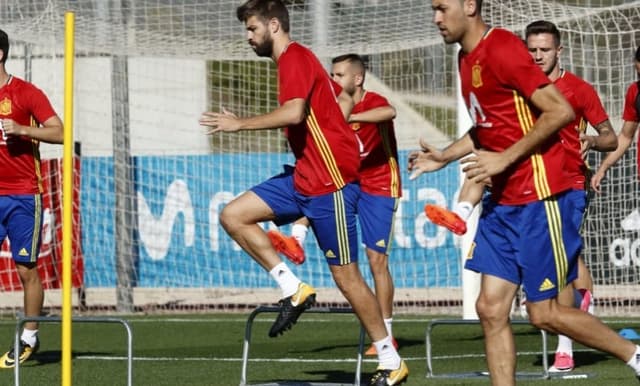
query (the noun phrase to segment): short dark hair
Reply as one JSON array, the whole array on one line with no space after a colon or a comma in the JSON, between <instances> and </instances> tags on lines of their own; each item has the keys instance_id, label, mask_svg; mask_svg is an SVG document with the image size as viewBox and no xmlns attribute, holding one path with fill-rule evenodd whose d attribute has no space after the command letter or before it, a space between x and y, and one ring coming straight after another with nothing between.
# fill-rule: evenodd
<instances>
[{"instance_id":1,"label":"short dark hair","mask_svg":"<svg viewBox=\"0 0 640 386\"><path fill-rule=\"evenodd\" d=\"M0 50L3 52L2 57L0 60L0 64L5 64L8 57L9 49L10 45L9 40L7 33L0 29Z\"/></svg>"},{"instance_id":2,"label":"short dark hair","mask_svg":"<svg viewBox=\"0 0 640 386\"><path fill-rule=\"evenodd\" d=\"M282 0L248 0L238 7L236 11L238 20L241 22L246 22L250 17L255 16L259 17L264 22L274 18L278 19L284 32L289 32L290 26L288 10Z\"/></svg>"},{"instance_id":3,"label":"short dark hair","mask_svg":"<svg viewBox=\"0 0 640 386\"><path fill-rule=\"evenodd\" d=\"M332 64L334 64L346 61L359 67L360 67L363 73L366 71L366 62L367 62L366 58L354 53L349 53L332 58Z\"/></svg>"},{"instance_id":4,"label":"short dark hair","mask_svg":"<svg viewBox=\"0 0 640 386\"><path fill-rule=\"evenodd\" d=\"M640 62L640 46L638 46L638 47L635 54L635 60Z\"/></svg>"},{"instance_id":5,"label":"short dark hair","mask_svg":"<svg viewBox=\"0 0 640 386\"><path fill-rule=\"evenodd\" d=\"M548 33L553 35L556 46L560 46L561 42L560 32L555 24L551 22L543 20L539 20L531 23L526 26L525 33L525 39L532 35L536 35L544 33Z\"/></svg>"}]
</instances>

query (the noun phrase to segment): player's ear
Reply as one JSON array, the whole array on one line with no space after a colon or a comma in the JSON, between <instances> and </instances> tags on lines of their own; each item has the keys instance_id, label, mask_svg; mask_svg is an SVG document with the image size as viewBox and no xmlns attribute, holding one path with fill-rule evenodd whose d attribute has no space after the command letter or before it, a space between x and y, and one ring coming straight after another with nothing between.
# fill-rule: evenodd
<instances>
[{"instance_id":1,"label":"player's ear","mask_svg":"<svg viewBox=\"0 0 640 386\"><path fill-rule=\"evenodd\" d=\"M464 0L464 4L463 5L465 13L468 16L477 16L479 12L477 0Z\"/></svg>"},{"instance_id":2,"label":"player's ear","mask_svg":"<svg viewBox=\"0 0 640 386\"><path fill-rule=\"evenodd\" d=\"M275 17L270 19L267 26L271 34L278 32L281 28L280 21L276 18Z\"/></svg>"}]
</instances>

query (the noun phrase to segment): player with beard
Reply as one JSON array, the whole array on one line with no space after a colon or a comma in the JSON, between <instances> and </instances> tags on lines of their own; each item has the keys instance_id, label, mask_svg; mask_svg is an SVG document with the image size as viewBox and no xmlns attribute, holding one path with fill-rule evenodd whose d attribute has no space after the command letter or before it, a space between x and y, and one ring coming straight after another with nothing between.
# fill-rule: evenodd
<instances>
[{"instance_id":1,"label":"player with beard","mask_svg":"<svg viewBox=\"0 0 640 386\"><path fill-rule=\"evenodd\" d=\"M573 189L574 182L564 166L566 151L558 137L559 130L570 123L575 117L572 107L534 62L519 38L510 32L487 25L481 16L482 0L432 0L435 22L446 44L460 43L459 66L462 94L474 125L469 132L441 152L432 155L429 148L411 155L410 164L418 175L423 169L422 161L430 159L445 164L473 153L464 159L464 173L476 184L491 180L491 193L483 208L473 246L465 263L465 268L481 273L481 285L476 307L484 334L486 359L492 384L503 386L515 385L516 350L509 317L512 303L519 285L523 285L527 298L527 309L531 323L541 329L558 334L564 334L583 344L609 353L624 361L640 376L640 347L624 339L592 315L560 304L557 298L564 287L575 279L577 273L576 260L583 243L574 220L576 196L585 193Z\"/></svg>"},{"instance_id":2,"label":"player with beard","mask_svg":"<svg viewBox=\"0 0 640 386\"><path fill-rule=\"evenodd\" d=\"M573 183L573 188L581 193L573 195L575 212L574 217L575 226L581 228L587 205L587 177L589 170L584 161L584 154L591 149L604 152L615 150L617 143L615 134L606 112L594 88L586 82L560 66L560 56L563 48L560 39L560 32L552 22L540 20L529 24L525 31L525 43L535 62L542 70L570 103L576 115L575 119L562 129L558 134L566 150L565 167ZM485 188L483 184L479 184L465 179L458 201L451 211L436 205L427 205L426 210L427 215L434 223L446 227L455 233L464 233L466 229L466 222L474 206L478 204ZM581 255L578 259L578 277L566 290L561 292L558 299L561 304L571 307L574 303L574 288L576 292L576 304L581 310L593 313L593 284L590 273ZM553 366L549 370L555 372L571 371L574 367L572 343L570 338L560 334ZM594 136L586 134L587 122L599 133Z\"/></svg>"},{"instance_id":3,"label":"player with beard","mask_svg":"<svg viewBox=\"0 0 640 386\"><path fill-rule=\"evenodd\" d=\"M356 54L345 54L332 59L332 78L353 98L354 106L348 120L362 143L359 176L361 194L358 204L358 217L364 246L374 283L375 293L381 308L386 328L396 349L398 345L392 334L394 286L389 267L389 256L395 215L401 194L401 185L395 134L393 123L396 111L383 96L364 88L366 72L364 59ZM305 259L303 244L307 234L308 220L303 218L293 223L291 235L287 236L275 230L270 230L268 234L276 250L297 264L303 263ZM376 355L376 348L373 344L364 355Z\"/></svg>"},{"instance_id":4,"label":"player with beard","mask_svg":"<svg viewBox=\"0 0 640 386\"><path fill-rule=\"evenodd\" d=\"M208 133L284 128L289 144L296 159L295 167L252 188L226 205L220 216L221 223L228 234L259 264L272 275L282 290L281 310L268 335L276 336L292 326L303 311L315 302L315 290L299 280L279 257L258 222L272 221L279 225L291 222L304 216L309 219L320 248L323 252L336 284L350 304L377 349L379 366L370 381L370 385L398 385L408 377L408 368L397 352L385 328L380 307L375 296L362 277L357 264L358 244L356 226L356 207L360 192L357 181L360 154L356 136L345 120L354 105L351 98L333 81L312 52L290 38L288 11L281 0L249 0L237 8L238 19L245 24L249 43L258 55L271 57L277 65L279 107L263 115L241 118L227 111L203 113L199 124L211 127Z\"/></svg>"}]
</instances>

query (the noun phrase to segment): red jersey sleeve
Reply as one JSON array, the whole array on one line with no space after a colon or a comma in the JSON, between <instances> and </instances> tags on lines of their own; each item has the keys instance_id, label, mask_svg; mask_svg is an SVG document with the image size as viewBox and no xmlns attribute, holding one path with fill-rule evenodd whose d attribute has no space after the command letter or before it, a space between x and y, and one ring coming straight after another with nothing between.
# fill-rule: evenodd
<instances>
[{"instance_id":1,"label":"red jersey sleeve","mask_svg":"<svg viewBox=\"0 0 640 386\"><path fill-rule=\"evenodd\" d=\"M366 106L361 110L364 111L370 110L372 109L382 107L390 106L388 100L384 97L376 93L374 93L368 92L370 98L366 98Z\"/></svg>"},{"instance_id":2,"label":"red jersey sleeve","mask_svg":"<svg viewBox=\"0 0 640 386\"><path fill-rule=\"evenodd\" d=\"M313 78L306 73L308 67L305 56L300 54L299 50L292 50L286 55L282 55L278 63L279 97L279 101L281 105L290 100L298 98L308 99L312 89L313 83Z\"/></svg>"},{"instance_id":3,"label":"red jersey sleeve","mask_svg":"<svg viewBox=\"0 0 640 386\"><path fill-rule=\"evenodd\" d=\"M625 101L622 119L625 121L640 122L640 117L635 105L639 93L638 86L638 82L634 82L628 87L625 99Z\"/></svg>"},{"instance_id":4,"label":"red jersey sleeve","mask_svg":"<svg viewBox=\"0 0 640 386\"><path fill-rule=\"evenodd\" d=\"M495 60L496 72L497 81L514 88L523 96L529 100L535 90L551 83L548 78L535 63L531 55L522 41L514 34L499 29L491 33L501 33L500 39L494 39L491 49L495 58L502 58L502 60Z\"/></svg>"},{"instance_id":5,"label":"red jersey sleeve","mask_svg":"<svg viewBox=\"0 0 640 386\"><path fill-rule=\"evenodd\" d=\"M604 107L594 87L585 82L583 82L577 95L581 98L583 106L583 113L586 121L594 127L603 122L609 119Z\"/></svg>"},{"instance_id":6,"label":"red jersey sleeve","mask_svg":"<svg viewBox=\"0 0 640 386\"><path fill-rule=\"evenodd\" d=\"M30 94L25 100L30 104L29 108L35 119L37 123L41 124L52 117L56 115L55 111L51 105L49 100L43 92L37 87L34 86L29 90Z\"/></svg>"}]
</instances>

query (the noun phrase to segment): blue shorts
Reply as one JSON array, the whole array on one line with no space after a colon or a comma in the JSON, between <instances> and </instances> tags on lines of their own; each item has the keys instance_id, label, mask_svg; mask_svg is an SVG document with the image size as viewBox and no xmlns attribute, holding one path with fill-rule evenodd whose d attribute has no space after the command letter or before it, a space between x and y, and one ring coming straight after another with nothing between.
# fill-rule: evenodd
<instances>
[{"instance_id":1,"label":"blue shorts","mask_svg":"<svg viewBox=\"0 0 640 386\"><path fill-rule=\"evenodd\" d=\"M7 236L10 242L12 256L14 261L22 263L35 263L38 257L41 241L42 215L42 202L41 197L38 193L37 195L4 195L0 196L0 245Z\"/></svg>"},{"instance_id":2,"label":"blue shorts","mask_svg":"<svg viewBox=\"0 0 640 386\"><path fill-rule=\"evenodd\" d=\"M370 249L387 255L391 244L395 213L397 209L399 200L398 198L377 195L361 192L360 199L358 202L358 216L364 245Z\"/></svg>"},{"instance_id":3,"label":"blue shorts","mask_svg":"<svg viewBox=\"0 0 640 386\"><path fill-rule=\"evenodd\" d=\"M568 193L573 204L574 209L573 220L578 229L581 230L583 226L588 203L588 194L585 190L572 189Z\"/></svg>"},{"instance_id":4,"label":"blue shorts","mask_svg":"<svg viewBox=\"0 0 640 386\"><path fill-rule=\"evenodd\" d=\"M575 198L582 192L571 190L546 199L523 205L501 205L489 200L485 200L475 239L475 245L465 263L465 268L478 272L501 278L517 285L522 284L528 301L541 301L555 297L565 286L577 278L577 266L576 261L582 247L582 241L576 221L578 209L574 207Z\"/></svg>"},{"instance_id":5,"label":"blue shorts","mask_svg":"<svg viewBox=\"0 0 640 386\"><path fill-rule=\"evenodd\" d=\"M357 262L358 254L357 228L356 219L357 202L360 194L359 184L353 183L348 184L343 188L335 192L316 196L307 196L299 193L295 190L293 182L293 168L285 168L285 172L251 188L272 210L276 218L274 222L278 225L288 224L304 216L308 218L319 245L329 265L345 265Z\"/></svg>"}]
</instances>

